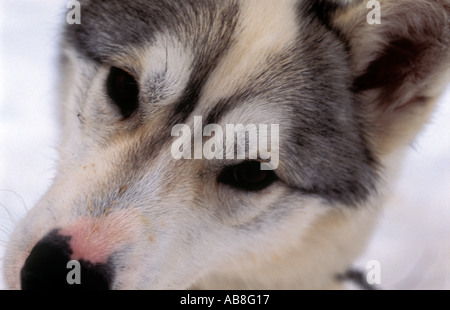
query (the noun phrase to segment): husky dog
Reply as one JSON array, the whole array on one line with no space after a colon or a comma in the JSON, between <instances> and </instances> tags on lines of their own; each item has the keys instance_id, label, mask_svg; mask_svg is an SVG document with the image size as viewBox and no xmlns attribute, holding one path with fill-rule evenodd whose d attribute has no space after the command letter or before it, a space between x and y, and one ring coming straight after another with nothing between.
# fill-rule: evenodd
<instances>
[{"instance_id":1,"label":"husky dog","mask_svg":"<svg viewBox=\"0 0 450 310\"><path fill-rule=\"evenodd\" d=\"M4 266L7 285L12 289L55 288L145 289L316 289L345 287L342 275L352 267L352 262L364 249L405 150L426 122L449 78L450 50L450 1L414 0L380 0L381 23L368 23L369 1L307 0L220 0L81 1L81 24L66 25L62 45L61 114L62 136L56 177L48 192L17 226L8 245ZM170 152L176 138L171 131L178 124L186 124L192 129L195 117L201 117L202 125L213 124L277 124L279 128L278 146L279 162L275 170L260 169L264 158L174 158ZM71 270L69 261L77 261L82 283L69 283ZM205 140L194 135L192 143L201 147Z\"/></svg>"}]
</instances>

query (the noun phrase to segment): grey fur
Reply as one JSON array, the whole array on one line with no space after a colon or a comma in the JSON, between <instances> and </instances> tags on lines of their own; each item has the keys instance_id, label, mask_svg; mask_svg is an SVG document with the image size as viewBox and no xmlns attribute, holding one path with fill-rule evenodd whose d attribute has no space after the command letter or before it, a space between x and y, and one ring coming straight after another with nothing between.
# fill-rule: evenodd
<instances>
[{"instance_id":1,"label":"grey fur","mask_svg":"<svg viewBox=\"0 0 450 310\"><path fill-rule=\"evenodd\" d=\"M306 2L300 1L298 8L300 35L290 47L278 55L273 56L264 67L255 70L251 84L245 85L219 102L205 119L205 123L214 123L227 111L251 98L261 98L286 111L286 115L297 121L289 128L281 126L285 143L281 148L282 164L278 171L285 183L307 194L317 195L329 201L352 205L361 201L373 190L377 164L375 158L366 141L361 109L351 89L353 81L352 73L348 71L346 43L323 23L323 14L331 14L338 5L321 1L311 3L311 10ZM167 32L194 48L195 58L194 70L182 99L175 105L173 113L167 121L167 127L154 129L160 133L151 136L151 140L141 142L152 147L143 151L148 159L163 144L171 142L169 135L170 129L174 124L183 122L193 110L203 85L212 69L231 44L240 5L234 1L163 1L150 1L116 2L89 1L83 4L83 24L67 26L68 42L76 47L87 57L103 62L115 54L129 51L130 46L150 44L157 33ZM220 23L223 34L218 34L203 26ZM145 155L135 155L142 160ZM149 97L160 96L156 92ZM151 87L142 91L147 94ZM105 18L114 18L115 22L110 20ZM281 120L287 124L290 120ZM99 16L98 11L105 12Z\"/></svg>"}]
</instances>

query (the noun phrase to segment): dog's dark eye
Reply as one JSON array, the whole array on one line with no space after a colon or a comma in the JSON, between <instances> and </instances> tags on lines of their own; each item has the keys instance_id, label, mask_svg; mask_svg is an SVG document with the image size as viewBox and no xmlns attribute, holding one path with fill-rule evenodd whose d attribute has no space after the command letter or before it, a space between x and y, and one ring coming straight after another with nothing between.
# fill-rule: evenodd
<instances>
[{"instance_id":1,"label":"dog's dark eye","mask_svg":"<svg viewBox=\"0 0 450 310\"><path fill-rule=\"evenodd\" d=\"M273 170L261 170L261 163L257 161L247 161L237 165L225 168L219 175L218 182L231 186L235 188L247 191L258 191L263 189L269 186L273 183L278 179L276 175Z\"/></svg>"},{"instance_id":2,"label":"dog's dark eye","mask_svg":"<svg viewBox=\"0 0 450 310\"><path fill-rule=\"evenodd\" d=\"M138 108L139 100L138 96L139 94L139 90L138 85L135 79L129 74L123 70L116 67L111 67L109 75L107 81L107 93L110 98L119 109L124 119L130 117L133 112Z\"/></svg>"}]
</instances>

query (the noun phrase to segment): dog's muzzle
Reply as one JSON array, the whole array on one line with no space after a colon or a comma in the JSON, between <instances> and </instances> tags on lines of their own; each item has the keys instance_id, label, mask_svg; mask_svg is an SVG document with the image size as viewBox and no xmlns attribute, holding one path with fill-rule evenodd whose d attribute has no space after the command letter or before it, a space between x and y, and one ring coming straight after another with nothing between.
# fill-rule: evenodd
<instances>
[{"instance_id":1,"label":"dog's muzzle","mask_svg":"<svg viewBox=\"0 0 450 310\"><path fill-rule=\"evenodd\" d=\"M25 262L20 274L21 282L21 287L23 290L44 289L60 290L61 289L91 289L106 290L111 288L112 280L112 269L108 263L92 263L81 259L75 262L73 270L68 263L71 262L70 256L72 252L69 242L71 237L60 235L56 229L49 233L34 246Z\"/></svg>"}]
</instances>

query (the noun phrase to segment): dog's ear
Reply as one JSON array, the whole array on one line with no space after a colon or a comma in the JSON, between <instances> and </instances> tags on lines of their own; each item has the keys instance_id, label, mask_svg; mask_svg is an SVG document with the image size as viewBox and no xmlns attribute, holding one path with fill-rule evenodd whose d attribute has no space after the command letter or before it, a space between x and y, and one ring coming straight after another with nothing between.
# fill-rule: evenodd
<instances>
[{"instance_id":1,"label":"dog's ear","mask_svg":"<svg viewBox=\"0 0 450 310\"><path fill-rule=\"evenodd\" d=\"M357 1L336 11L332 19L333 25L348 43L350 62L355 77L354 90L367 108L368 117L374 130L372 134L375 146L381 153L388 153L410 142L427 120L436 100L450 79L450 1L416 0L382 0L380 1Z\"/></svg>"}]
</instances>

